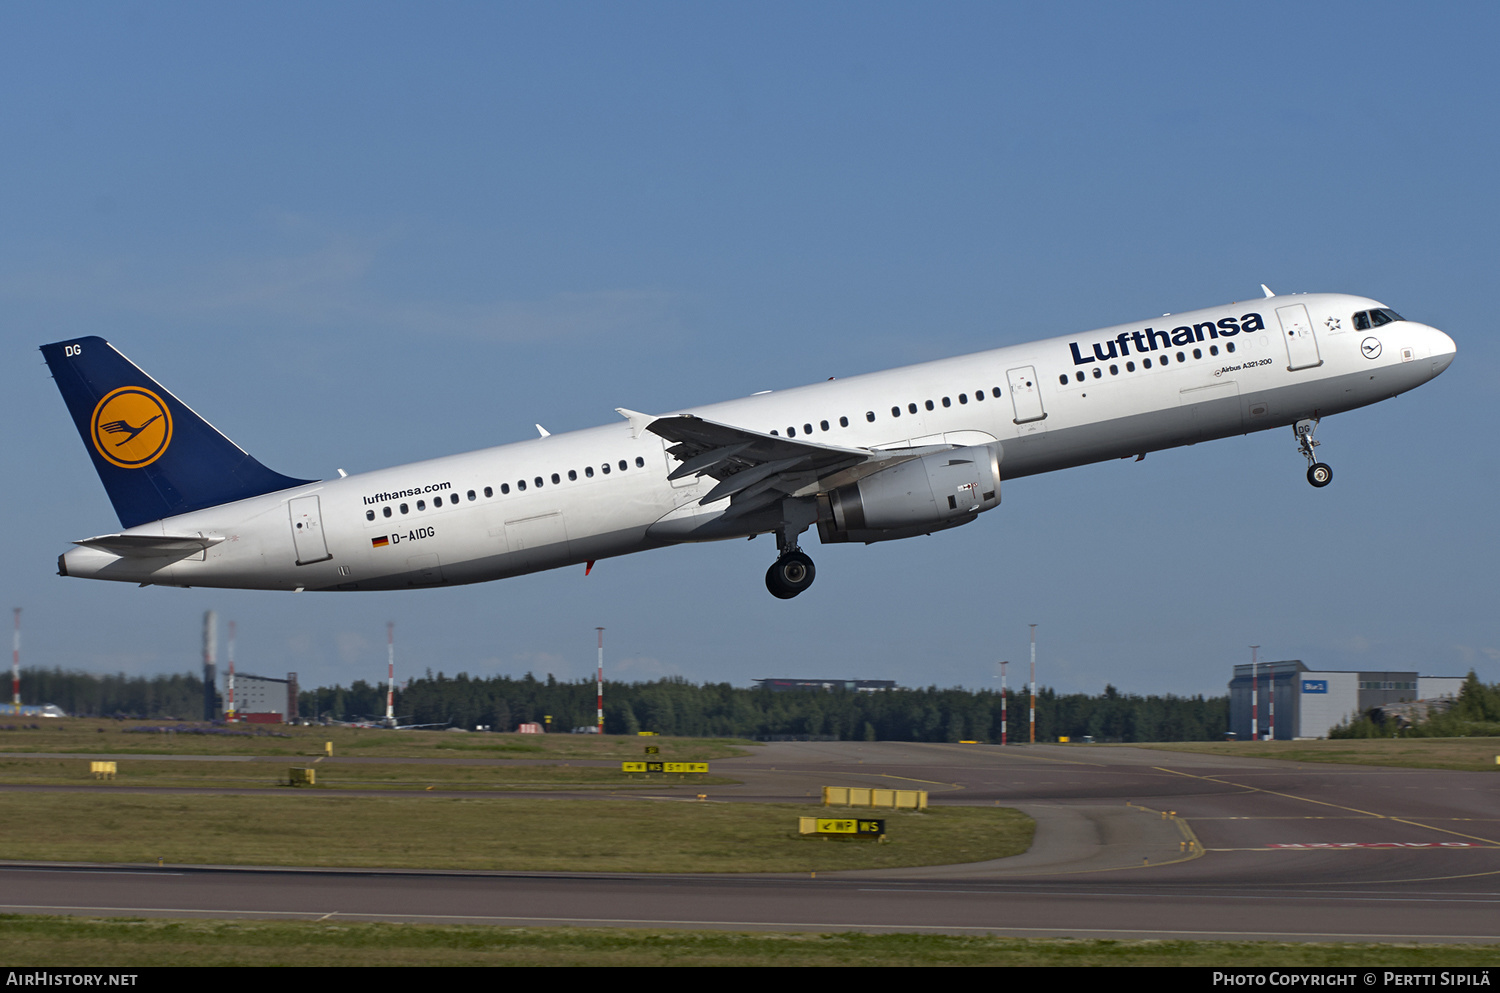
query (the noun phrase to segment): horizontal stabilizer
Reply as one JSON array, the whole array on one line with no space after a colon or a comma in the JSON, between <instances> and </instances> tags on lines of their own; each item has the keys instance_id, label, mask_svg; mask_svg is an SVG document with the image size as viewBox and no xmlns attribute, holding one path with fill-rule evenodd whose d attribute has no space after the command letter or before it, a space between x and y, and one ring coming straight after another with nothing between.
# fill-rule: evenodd
<instances>
[{"instance_id":1,"label":"horizontal stabilizer","mask_svg":"<svg viewBox=\"0 0 1500 993\"><path fill-rule=\"evenodd\" d=\"M225 539L221 536L183 535L114 534L78 540L73 544L107 551L128 558L180 557L201 552Z\"/></svg>"}]
</instances>

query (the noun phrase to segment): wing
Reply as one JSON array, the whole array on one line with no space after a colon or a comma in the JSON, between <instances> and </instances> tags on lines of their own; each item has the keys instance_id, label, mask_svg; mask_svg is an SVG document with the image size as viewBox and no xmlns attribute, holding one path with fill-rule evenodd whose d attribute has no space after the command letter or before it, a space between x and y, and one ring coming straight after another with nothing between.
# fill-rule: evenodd
<instances>
[{"instance_id":1,"label":"wing","mask_svg":"<svg viewBox=\"0 0 1500 993\"><path fill-rule=\"evenodd\" d=\"M643 427L672 443L666 450L681 464L669 474L670 479L707 475L719 482L698 503L707 504L729 497L732 502L724 517L738 517L760 510L788 497L811 497L910 459L952 447L947 445L889 451L836 447L760 433L688 415L670 415L649 420Z\"/></svg>"}]
</instances>

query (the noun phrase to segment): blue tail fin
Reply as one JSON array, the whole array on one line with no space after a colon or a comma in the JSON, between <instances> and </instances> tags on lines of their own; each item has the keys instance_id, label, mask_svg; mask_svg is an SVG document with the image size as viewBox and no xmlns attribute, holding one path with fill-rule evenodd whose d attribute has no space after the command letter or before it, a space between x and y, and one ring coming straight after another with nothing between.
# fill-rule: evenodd
<instances>
[{"instance_id":1,"label":"blue tail fin","mask_svg":"<svg viewBox=\"0 0 1500 993\"><path fill-rule=\"evenodd\" d=\"M122 524L125 528L310 482L275 473L250 456L146 374L102 338L90 336L41 346L43 355Z\"/></svg>"}]
</instances>

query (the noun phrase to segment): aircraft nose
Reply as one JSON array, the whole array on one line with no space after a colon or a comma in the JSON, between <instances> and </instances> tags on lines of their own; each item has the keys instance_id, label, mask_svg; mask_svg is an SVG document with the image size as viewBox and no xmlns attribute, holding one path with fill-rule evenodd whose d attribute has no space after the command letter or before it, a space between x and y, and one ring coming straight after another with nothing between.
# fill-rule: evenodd
<instances>
[{"instance_id":1,"label":"aircraft nose","mask_svg":"<svg viewBox=\"0 0 1500 993\"><path fill-rule=\"evenodd\" d=\"M1436 328L1426 327L1429 338L1429 354L1432 358L1434 375L1440 373L1450 365L1456 355L1456 344L1450 336Z\"/></svg>"}]
</instances>

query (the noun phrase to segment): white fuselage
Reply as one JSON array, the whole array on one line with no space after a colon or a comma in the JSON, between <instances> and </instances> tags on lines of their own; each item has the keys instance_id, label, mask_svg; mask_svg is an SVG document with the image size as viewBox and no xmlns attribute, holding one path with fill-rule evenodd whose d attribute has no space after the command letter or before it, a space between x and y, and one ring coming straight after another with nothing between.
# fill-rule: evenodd
<instances>
[{"instance_id":1,"label":"white fuselage","mask_svg":"<svg viewBox=\"0 0 1500 993\"><path fill-rule=\"evenodd\" d=\"M1371 299L1335 294L1308 294L1260 299L693 408L683 412L744 429L852 450L999 443L1001 475L1011 478L1285 425L1374 403L1431 380L1451 363L1456 346L1442 331L1402 319L1367 331L1353 328L1353 314L1383 306ZM125 534L198 535L220 541L185 558L121 556L97 547L76 547L62 558L66 575L166 585L293 590L369 590L479 582L610 557L683 541L713 540L766 530L743 523L715 524L730 500L699 505L715 479L667 479L677 465L662 438L625 419L613 424L294 487L132 528ZM1311 331L1288 332L1302 307Z\"/></svg>"}]
</instances>

